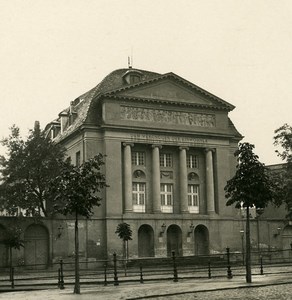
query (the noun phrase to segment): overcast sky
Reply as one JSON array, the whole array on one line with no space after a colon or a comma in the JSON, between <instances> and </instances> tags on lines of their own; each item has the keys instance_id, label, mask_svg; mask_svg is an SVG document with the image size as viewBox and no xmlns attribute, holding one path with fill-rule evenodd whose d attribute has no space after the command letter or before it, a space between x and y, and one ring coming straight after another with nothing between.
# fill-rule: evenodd
<instances>
[{"instance_id":1,"label":"overcast sky","mask_svg":"<svg viewBox=\"0 0 292 300\"><path fill-rule=\"evenodd\" d=\"M15 124L21 128L21 133L25 136L36 120L40 120L42 129L50 121L56 118L59 112L68 106L70 102L99 83L107 74L116 69L127 67L127 57L133 55L133 67L162 73L173 72L236 106L230 115L235 125L248 142L255 144L255 152L265 164L281 163L275 152L273 141L274 130L285 123L292 125L291 113L292 109L292 1L288 0L150 0L42 0L0 0L0 67L1 89L0 138L8 135L10 125ZM4 149L0 147L0 154L4 154Z\"/></svg>"}]
</instances>

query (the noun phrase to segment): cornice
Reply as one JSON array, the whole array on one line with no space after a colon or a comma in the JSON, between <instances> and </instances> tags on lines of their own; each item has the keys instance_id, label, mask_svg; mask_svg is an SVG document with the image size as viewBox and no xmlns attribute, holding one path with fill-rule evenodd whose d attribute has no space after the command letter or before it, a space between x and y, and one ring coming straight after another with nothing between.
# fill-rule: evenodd
<instances>
[{"instance_id":1,"label":"cornice","mask_svg":"<svg viewBox=\"0 0 292 300\"><path fill-rule=\"evenodd\" d=\"M241 138L231 134L226 133L195 131L197 132L191 132L188 130L178 130L166 129L164 128L160 130L148 127L141 127L133 128L133 126L121 125L116 125L102 124L101 126L100 124L100 129L104 131L108 130L112 130L120 132L126 131L127 132L134 132L139 133L143 132L153 134L158 134L163 135L167 134L182 135L191 137L195 136L197 138L230 139L234 139Z\"/></svg>"},{"instance_id":2,"label":"cornice","mask_svg":"<svg viewBox=\"0 0 292 300\"><path fill-rule=\"evenodd\" d=\"M193 107L205 109L221 110L225 111L229 111L231 110L227 107L212 105L206 105L197 103L181 102L170 100L165 100L152 98L136 97L129 96L125 95L111 94L106 94L99 96L104 99L108 99L121 100L125 101L126 100L134 101L138 101L146 103L155 103L171 105L176 106Z\"/></svg>"}]
</instances>

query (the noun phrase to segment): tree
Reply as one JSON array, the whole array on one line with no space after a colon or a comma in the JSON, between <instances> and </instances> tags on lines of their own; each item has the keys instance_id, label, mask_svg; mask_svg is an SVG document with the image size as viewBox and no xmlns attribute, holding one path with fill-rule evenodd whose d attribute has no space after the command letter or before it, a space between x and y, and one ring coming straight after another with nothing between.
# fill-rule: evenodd
<instances>
[{"instance_id":1,"label":"tree","mask_svg":"<svg viewBox=\"0 0 292 300\"><path fill-rule=\"evenodd\" d=\"M240 143L238 150L236 150L234 154L237 159L236 173L233 178L230 179L225 187L225 195L227 199L226 205L231 205L235 204L236 209L242 207L246 209L246 280L249 284L252 280L251 276L250 231L250 214L249 210L251 207L262 208L266 207L268 203L274 199L274 187L265 165L258 160L258 156L253 153L254 145L247 143Z\"/></svg>"},{"instance_id":2,"label":"tree","mask_svg":"<svg viewBox=\"0 0 292 300\"><path fill-rule=\"evenodd\" d=\"M64 160L65 154L61 147L54 143L46 136L45 132L41 131L38 122L36 122L34 129L30 131L27 139L25 141L20 135L20 131L18 127L14 125L10 128L11 132L8 138L3 139L1 143L8 149L7 158L3 156L0 157L0 172L1 176L0 193L0 207L7 210L9 214L16 215L19 208L23 209L26 215L37 217L41 215L48 216L49 214L50 200L52 200L49 190L49 182L59 174L61 162Z\"/></svg>"},{"instance_id":3,"label":"tree","mask_svg":"<svg viewBox=\"0 0 292 300\"><path fill-rule=\"evenodd\" d=\"M124 222L119 224L118 225L115 232L123 241L123 256L125 260L124 262L125 274L126 275L128 274L126 274L128 255L129 257L128 242L130 240L132 240L132 230L130 229L130 225Z\"/></svg>"},{"instance_id":4,"label":"tree","mask_svg":"<svg viewBox=\"0 0 292 300\"><path fill-rule=\"evenodd\" d=\"M9 227L7 230L5 239L0 242L5 245L8 249L9 251L9 255L10 275L10 281L12 278L12 264L13 260L12 253L12 249L20 250L21 247L24 247L24 240L21 239L22 230L21 229L18 225L16 225Z\"/></svg>"},{"instance_id":5,"label":"tree","mask_svg":"<svg viewBox=\"0 0 292 300\"><path fill-rule=\"evenodd\" d=\"M274 173L274 181L278 187L278 195L276 205L279 206L285 204L288 212L287 214L287 218L292 219L292 128L289 124L285 124L279 128L275 130L274 145L281 148L276 150L277 155L285 162L283 169L279 171Z\"/></svg>"},{"instance_id":6,"label":"tree","mask_svg":"<svg viewBox=\"0 0 292 300\"><path fill-rule=\"evenodd\" d=\"M123 240L123 254L124 258L128 259L128 241L131 240L132 240L132 230L130 229L130 225L124 222L119 224L118 225L116 229L115 233L118 234L119 238Z\"/></svg>"},{"instance_id":7,"label":"tree","mask_svg":"<svg viewBox=\"0 0 292 300\"><path fill-rule=\"evenodd\" d=\"M60 174L51 183L51 192L54 196L54 211L62 214L66 216L69 215L73 215L75 219L75 278L74 293L80 294L79 265L79 250L78 227L78 222L79 216L90 218L93 213L93 206L99 206L102 199L99 195L99 192L106 186L105 175L101 172L101 168L104 163L102 154L99 154L79 166L72 165L69 160L63 162Z\"/></svg>"}]
</instances>

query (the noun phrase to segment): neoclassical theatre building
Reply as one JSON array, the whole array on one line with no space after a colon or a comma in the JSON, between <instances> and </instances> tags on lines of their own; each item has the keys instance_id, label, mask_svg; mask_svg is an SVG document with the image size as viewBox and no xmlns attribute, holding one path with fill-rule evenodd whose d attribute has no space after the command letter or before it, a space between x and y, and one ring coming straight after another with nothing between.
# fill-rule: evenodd
<instances>
[{"instance_id":1,"label":"neoclassical theatre building","mask_svg":"<svg viewBox=\"0 0 292 300\"><path fill-rule=\"evenodd\" d=\"M93 156L99 152L106 155L105 174L109 185L104 194L102 205L96 209L93 218L85 223L82 245L84 256L105 257L109 254L122 251L122 244L115 232L117 225L122 222L128 223L134 233L129 246L130 257L168 257L173 249L179 255L196 255L220 252L234 242L234 231L239 231L238 214L234 208L225 206L224 186L234 173L236 161L233 154L242 137L227 115L234 106L179 76L173 73L161 74L132 68L115 70L107 76L94 88L70 103L70 107L61 112L56 120L47 125L46 129L54 141L64 146L73 163L79 164ZM63 224L65 231L73 229Z\"/></svg>"},{"instance_id":2,"label":"neoclassical theatre building","mask_svg":"<svg viewBox=\"0 0 292 300\"><path fill-rule=\"evenodd\" d=\"M56 142L64 146L72 162L77 165L99 153L106 155L104 170L109 187L104 190L102 204L94 209L94 214L90 220L81 220L79 228L80 252L81 260L88 262L110 258L114 252L122 256L123 243L115 233L118 223L125 222L129 224L133 232L132 239L129 243L129 254L131 258L144 257L168 257L174 249L176 255L183 256L223 253L228 246L231 251L241 251L243 243L244 219L238 209L226 205L224 188L228 180L234 175L236 164L234 153L242 137L233 124L228 115L234 106L183 78L173 73L162 74L131 68L115 70L104 78L97 86L77 98L52 121L45 128L48 135ZM60 260L74 260L74 219L57 217L53 219L43 218L42 223L35 224L28 217L23 224L25 247L13 255L15 259L25 265L36 264L46 265ZM274 249L288 246L292 239L292 223L284 230L285 225L284 220L285 213L272 209L267 211L259 218L251 219L251 230L252 246L257 247L263 246ZM0 237L9 222L8 218L3 215L0 219ZM5 264L8 252L0 245L0 266ZM281 227L281 234L276 235Z\"/></svg>"}]
</instances>

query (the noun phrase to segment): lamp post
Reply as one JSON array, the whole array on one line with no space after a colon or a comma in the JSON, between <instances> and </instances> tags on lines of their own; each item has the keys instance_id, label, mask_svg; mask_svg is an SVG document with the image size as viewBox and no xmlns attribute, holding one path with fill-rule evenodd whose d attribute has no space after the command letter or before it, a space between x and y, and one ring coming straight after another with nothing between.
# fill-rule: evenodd
<instances>
[{"instance_id":1,"label":"lamp post","mask_svg":"<svg viewBox=\"0 0 292 300\"><path fill-rule=\"evenodd\" d=\"M259 223L259 219L262 214L264 211L264 209L262 208L256 208L256 212L257 228L257 249L259 261L260 261L261 254L260 247L260 236Z\"/></svg>"},{"instance_id":2,"label":"lamp post","mask_svg":"<svg viewBox=\"0 0 292 300\"><path fill-rule=\"evenodd\" d=\"M251 265L251 250L250 231L250 214L249 208L250 208L247 204L246 209L246 262L246 281L247 283L251 283L252 282Z\"/></svg>"},{"instance_id":3,"label":"lamp post","mask_svg":"<svg viewBox=\"0 0 292 300\"><path fill-rule=\"evenodd\" d=\"M244 260L245 262L244 257L244 230L240 230L241 238L242 253L242 262L244 266Z\"/></svg>"}]
</instances>

